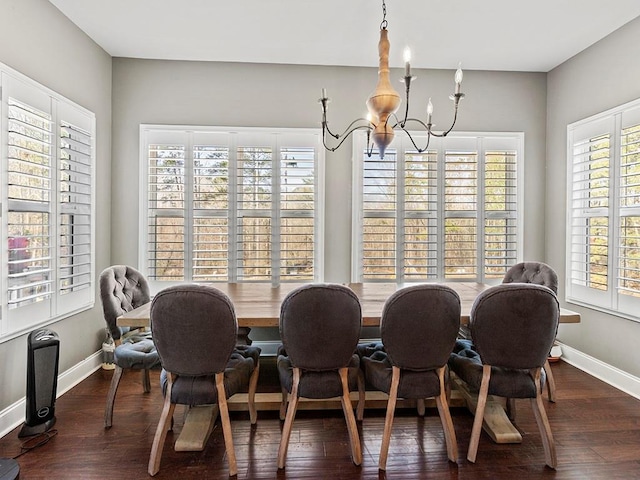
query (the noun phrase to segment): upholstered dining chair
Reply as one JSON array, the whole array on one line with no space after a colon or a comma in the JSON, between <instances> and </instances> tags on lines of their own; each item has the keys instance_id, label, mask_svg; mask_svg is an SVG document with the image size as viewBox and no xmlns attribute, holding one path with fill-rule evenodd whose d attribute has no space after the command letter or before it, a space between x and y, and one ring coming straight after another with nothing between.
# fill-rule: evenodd
<instances>
[{"instance_id":1,"label":"upholstered dining chair","mask_svg":"<svg viewBox=\"0 0 640 480\"><path fill-rule=\"evenodd\" d=\"M159 471L163 449L167 433L172 427L172 420L176 403L190 406L218 404L229 467L229 476L237 475L237 465L227 404L227 399L244 388L248 388L248 401L251 425L256 423L255 393L258 381L260 348L251 346L235 346L238 327L233 305L225 294L212 286L204 285L186 284L166 288L155 296L151 305L150 315L153 338L162 363L161 383L164 396L163 408L153 441L147 472L152 476Z\"/></svg>"},{"instance_id":2,"label":"upholstered dining chair","mask_svg":"<svg viewBox=\"0 0 640 480\"><path fill-rule=\"evenodd\" d=\"M556 294L558 290L558 277L555 271L546 263L529 261L516 264L509 268L504 277L503 283L530 283L542 285L548 287ZM551 367L547 358L544 367L546 375L546 380L548 400L555 403L555 398L556 386Z\"/></svg>"},{"instance_id":3,"label":"upholstered dining chair","mask_svg":"<svg viewBox=\"0 0 640 480\"><path fill-rule=\"evenodd\" d=\"M447 400L448 360L454 346L460 324L460 298L454 290L447 286L435 284L425 284L400 289L388 298L384 306L381 319L381 344L362 345L358 347L366 380L373 387L389 394L378 468L385 471L397 398L423 400L434 396L444 432L448 457L451 462L457 462L457 442ZM362 407L358 404L358 417L362 416Z\"/></svg>"},{"instance_id":4,"label":"upholstered dining chair","mask_svg":"<svg viewBox=\"0 0 640 480\"><path fill-rule=\"evenodd\" d=\"M543 367L556 334L559 318L559 304L556 296L549 288L533 284L515 283L498 285L485 290L476 298L470 313L470 324L474 348L457 349L462 345L459 341L449 360L449 367L460 379L479 391L478 399L467 458L471 462L475 462L488 394L509 398L530 398L536 421L542 437L546 464L553 469L557 466L557 459L551 430L542 399Z\"/></svg>"},{"instance_id":5,"label":"upholstered dining chair","mask_svg":"<svg viewBox=\"0 0 640 480\"><path fill-rule=\"evenodd\" d=\"M140 272L131 266L121 265L114 265L103 270L99 279L101 300L103 309L103 313L107 328L116 345L114 356L115 369L112 378L106 404L104 424L105 428L110 428L112 423L114 404L119 383L126 369L141 370L143 389L146 394L150 391L149 370L160 366L160 361L153 342L150 332L135 331L117 326L116 321L119 316L150 301L150 294L148 282Z\"/></svg>"},{"instance_id":6,"label":"upholstered dining chair","mask_svg":"<svg viewBox=\"0 0 640 480\"><path fill-rule=\"evenodd\" d=\"M353 464L360 465L362 461L361 445L349 394L351 390L357 390L357 381L359 369L359 359L355 352L361 329L362 316L360 302L355 293L346 286L334 284L310 284L298 288L289 293L282 303L279 325L282 346L277 361L277 368L283 393L283 401L286 406L287 393L289 398L278 454L278 469L284 469L285 465L289 440L300 397L316 399L340 397L349 435Z\"/></svg>"}]
</instances>

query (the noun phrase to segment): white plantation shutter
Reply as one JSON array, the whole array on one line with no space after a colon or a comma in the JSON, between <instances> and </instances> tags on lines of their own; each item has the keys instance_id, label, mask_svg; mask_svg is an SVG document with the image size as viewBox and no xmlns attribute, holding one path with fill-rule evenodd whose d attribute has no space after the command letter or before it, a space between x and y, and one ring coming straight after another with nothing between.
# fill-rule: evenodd
<instances>
[{"instance_id":1,"label":"white plantation shutter","mask_svg":"<svg viewBox=\"0 0 640 480\"><path fill-rule=\"evenodd\" d=\"M229 269L229 215L229 148L225 145L194 145L193 150L194 167L193 172L194 182L193 195L193 281L227 281Z\"/></svg>"},{"instance_id":2,"label":"white plantation shutter","mask_svg":"<svg viewBox=\"0 0 640 480\"><path fill-rule=\"evenodd\" d=\"M91 268L92 248L91 221L92 191L91 159L92 155L92 139L89 131L63 120L60 129L60 220L59 232L61 257L60 266L60 290L63 295L91 287Z\"/></svg>"},{"instance_id":3,"label":"white plantation shutter","mask_svg":"<svg viewBox=\"0 0 640 480\"><path fill-rule=\"evenodd\" d=\"M478 153L473 151L445 151L444 182L444 279L476 279L478 268L477 228L478 222L477 204L478 200Z\"/></svg>"},{"instance_id":4,"label":"white plantation shutter","mask_svg":"<svg viewBox=\"0 0 640 480\"><path fill-rule=\"evenodd\" d=\"M315 196L316 191L315 182L315 170L316 164L315 149L307 146L291 147L283 146L280 151L280 279L284 281L289 280L307 280L313 278L314 260Z\"/></svg>"},{"instance_id":5,"label":"white plantation shutter","mask_svg":"<svg viewBox=\"0 0 640 480\"><path fill-rule=\"evenodd\" d=\"M640 214L640 100L610 110L568 126L568 164L569 219L570 233L567 251L567 298L577 303L595 306L634 319L640 319Z\"/></svg>"},{"instance_id":6,"label":"white plantation shutter","mask_svg":"<svg viewBox=\"0 0 640 480\"><path fill-rule=\"evenodd\" d=\"M422 154L407 152L404 157L404 197L401 203L403 210L403 275L406 280L420 280L437 278L438 230L437 208L438 202L437 179L437 154L433 151L429 151Z\"/></svg>"},{"instance_id":7,"label":"white plantation shutter","mask_svg":"<svg viewBox=\"0 0 640 480\"><path fill-rule=\"evenodd\" d=\"M396 231L397 199L396 154L395 150L388 149L384 160L380 159L379 154L375 150L370 158L364 155L362 201L363 219L362 242L362 278L368 280L380 280L396 278Z\"/></svg>"},{"instance_id":8,"label":"white plantation shutter","mask_svg":"<svg viewBox=\"0 0 640 480\"><path fill-rule=\"evenodd\" d=\"M239 146L237 150L237 177L238 181L237 192L237 236L236 241L238 257L237 277L239 281L266 281L271 279L272 273L272 260L273 194L273 174L274 169L273 150L269 147L251 147Z\"/></svg>"},{"instance_id":9,"label":"white plantation shutter","mask_svg":"<svg viewBox=\"0 0 640 480\"><path fill-rule=\"evenodd\" d=\"M515 146L506 145L501 149L485 150L484 159L484 211L485 215L484 234L484 278L502 279L508 269L518 261L518 225L517 220L518 198L517 151ZM487 140L484 146L491 146L492 141Z\"/></svg>"},{"instance_id":10,"label":"white plantation shutter","mask_svg":"<svg viewBox=\"0 0 640 480\"><path fill-rule=\"evenodd\" d=\"M52 174L55 144L53 138L53 123L51 114L41 111L13 98L8 98L7 142L8 146L8 190L9 278L8 288L10 309L36 302L51 296L53 290L51 228L52 203L55 197Z\"/></svg>"},{"instance_id":11,"label":"white plantation shutter","mask_svg":"<svg viewBox=\"0 0 640 480\"><path fill-rule=\"evenodd\" d=\"M318 217L319 179L318 134L247 129L231 132L211 127L200 127L188 130L180 127L141 126L141 136L147 169L143 173L143 191L147 191L144 204L148 218L145 244L140 249L147 261L146 270L152 282L196 281L200 282L285 281L318 280L322 270L317 269L321 226Z\"/></svg>"},{"instance_id":12,"label":"white plantation shutter","mask_svg":"<svg viewBox=\"0 0 640 480\"><path fill-rule=\"evenodd\" d=\"M185 198L186 182L185 164L187 147L185 143L170 142L166 143L154 143L149 144L147 149L148 181L148 201L147 205L148 221L148 242L147 249L148 273L150 278L167 281L185 279L185 211L187 203Z\"/></svg>"},{"instance_id":13,"label":"white plantation shutter","mask_svg":"<svg viewBox=\"0 0 640 480\"><path fill-rule=\"evenodd\" d=\"M482 281L502 278L507 268L516 263L520 255L519 238L521 228L518 223L519 196L518 187L519 153L522 149L522 134L495 135L487 136L451 136L444 139L432 139L428 151L418 154L409 140L396 137L382 161L374 150L370 158L366 152L364 135L356 135L354 143L354 210L355 216L353 262L353 281L399 281L470 280Z\"/></svg>"},{"instance_id":14,"label":"white plantation shutter","mask_svg":"<svg viewBox=\"0 0 640 480\"><path fill-rule=\"evenodd\" d=\"M95 119L94 115L53 92L0 64L0 85L3 134L0 140L2 168L2 204L6 205L6 223L2 224L6 264L3 269L1 283L5 293L0 320L0 337L29 330L91 307L94 301L95 266L94 253L94 167Z\"/></svg>"},{"instance_id":15,"label":"white plantation shutter","mask_svg":"<svg viewBox=\"0 0 640 480\"><path fill-rule=\"evenodd\" d=\"M640 298L640 125L633 125L622 130L621 141L620 182L620 233L619 252L618 289L621 294Z\"/></svg>"}]
</instances>

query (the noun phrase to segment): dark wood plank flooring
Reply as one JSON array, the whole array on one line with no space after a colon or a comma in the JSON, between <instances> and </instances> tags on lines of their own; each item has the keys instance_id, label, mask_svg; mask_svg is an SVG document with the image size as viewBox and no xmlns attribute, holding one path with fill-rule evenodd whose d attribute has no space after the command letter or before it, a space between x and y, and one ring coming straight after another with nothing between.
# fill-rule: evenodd
<instances>
[{"instance_id":1,"label":"dark wood plank flooring","mask_svg":"<svg viewBox=\"0 0 640 480\"><path fill-rule=\"evenodd\" d=\"M466 455L472 423L472 415L464 408L452 409L460 456L457 464L448 462L441 425L435 409L428 409L425 418L418 418L412 409L399 410L396 415L386 474L378 471L377 463L384 421L384 410L367 410L360 429L364 463L358 468L351 463L347 430L340 411L300 411L294 423L286 470L277 471L276 459L282 426L276 412L259 412L258 426L251 428L246 412L231 412L239 479L461 479L588 479L593 480L640 479L640 402L561 361L553 369L558 387L556 404L545 402L557 447L559 463L556 472L545 467L542 444L528 400L517 400L517 425L523 435L522 445L496 445L483 432L476 464L468 463ZM152 393L143 395L137 371L125 374L116 399L113 428L103 430L104 404L112 372L100 370L57 400L57 434L45 444L20 456L21 479L149 479L146 471L151 445L162 404L157 375L152 375ZM204 452L174 452L173 443L183 424L182 406L176 409L174 432L168 435L158 479L227 479L228 471L221 428L218 422ZM0 458L19 455L22 441L17 429L0 440ZM268 362L263 362L261 389L273 388L273 371L269 372Z\"/></svg>"}]
</instances>

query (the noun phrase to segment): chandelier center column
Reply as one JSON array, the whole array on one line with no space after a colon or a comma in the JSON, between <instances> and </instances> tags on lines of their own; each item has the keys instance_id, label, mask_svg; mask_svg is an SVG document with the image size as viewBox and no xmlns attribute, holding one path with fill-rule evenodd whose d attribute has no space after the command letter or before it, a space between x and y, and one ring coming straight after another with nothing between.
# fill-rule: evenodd
<instances>
[{"instance_id":1,"label":"chandelier center column","mask_svg":"<svg viewBox=\"0 0 640 480\"><path fill-rule=\"evenodd\" d=\"M400 96L391 84L389 76L389 54L390 44L388 38L388 32L384 27L380 31L380 39L378 44L379 56L379 62L378 83L374 91L367 101L367 107L372 116L372 121L375 126L372 135L374 144L378 147L381 158L383 158L386 149L393 139L394 135L393 126L389 124L389 116L396 112L400 105L401 101Z\"/></svg>"}]
</instances>

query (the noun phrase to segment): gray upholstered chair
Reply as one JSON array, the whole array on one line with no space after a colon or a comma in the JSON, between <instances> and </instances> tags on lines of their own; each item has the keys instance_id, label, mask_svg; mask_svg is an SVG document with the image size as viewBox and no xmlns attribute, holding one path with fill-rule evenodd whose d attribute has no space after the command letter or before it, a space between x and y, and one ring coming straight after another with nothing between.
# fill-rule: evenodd
<instances>
[{"instance_id":1,"label":"gray upholstered chair","mask_svg":"<svg viewBox=\"0 0 640 480\"><path fill-rule=\"evenodd\" d=\"M458 342L449 360L449 367L457 376L471 387L479 390L478 399L467 458L470 462L475 462L488 394L509 398L530 398L543 442L546 464L552 468L556 467L557 461L554 442L542 399L543 367L556 334L559 318L559 305L556 296L548 287L532 284L515 283L494 286L481 293L474 302L470 315L470 324L474 348L457 348L465 345Z\"/></svg>"},{"instance_id":2,"label":"gray upholstered chair","mask_svg":"<svg viewBox=\"0 0 640 480\"><path fill-rule=\"evenodd\" d=\"M503 283L529 283L542 285L548 287L556 294L558 290L558 277L555 271L547 264L540 262L531 262L521 262L511 267L504 276ZM555 402L555 393L556 389L555 380L548 359L545 363L544 368L546 375L547 392L549 401Z\"/></svg>"},{"instance_id":3,"label":"gray upholstered chair","mask_svg":"<svg viewBox=\"0 0 640 480\"><path fill-rule=\"evenodd\" d=\"M255 425L257 418L254 399L258 381L260 348L249 346L235 346L238 327L233 305L225 294L212 286L188 284L166 288L155 296L151 305L150 315L153 337L163 366L161 381L164 397L164 405L154 438L147 472L153 476L159 471L163 448L167 433L172 427L173 413L176 403L191 406L218 404L229 466L229 476L237 475L237 467L227 403L227 398L248 387L248 402L251 423Z\"/></svg>"},{"instance_id":4,"label":"gray upholstered chair","mask_svg":"<svg viewBox=\"0 0 640 480\"><path fill-rule=\"evenodd\" d=\"M434 396L444 432L449 460L456 463L458 454L455 433L448 405L446 383L448 375L447 364L455 343L460 323L460 298L454 290L444 285L428 284L408 287L397 291L386 300L381 317L381 344L359 345L358 350L367 382L376 389L389 394L384 430L379 460L379 470L385 470L397 398L423 400ZM358 404L358 417L362 416L362 406Z\"/></svg>"},{"instance_id":5,"label":"gray upholstered chair","mask_svg":"<svg viewBox=\"0 0 640 480\"><path fill-rule=\"evenodd\" d=\"M283 345L277 360L277 368L283 393L283 403L289 393L289 400L278 453L278 469L285 468L288 445L299 397L318 399L340 397L349 433L353 463L360 466L362 460L362 452L349 392L357 389L359 359L355 352L361 329L362 316L360 302L355 293L346 286L331 284L310 284L296 289L287 295L281 306L280 323L280 334Z\"/></svg>"},{"instance_id":6,"label":"gray upholstered chair","mask_svg":"<svg viewBox=\"0 0 640 480\"><path fill-rule=\"evenodd\" d=\"M104 424L105 428L110 428L112 424L113 411L116 393L123 374L126 369L141 370L143 389L147 394L150 390L149 370L159 366L160 362L150 332L140 332L125 328L117 327L116 322L117 318L123 314L150 301L150 295L148 283L142 274L134 268L126 265L116 265L107 268L102 272L99 279L101 299L104 317L108 330L115 342L116 346L114 353L115 368L107 398Z\"/></svg>"}]
</instances>

